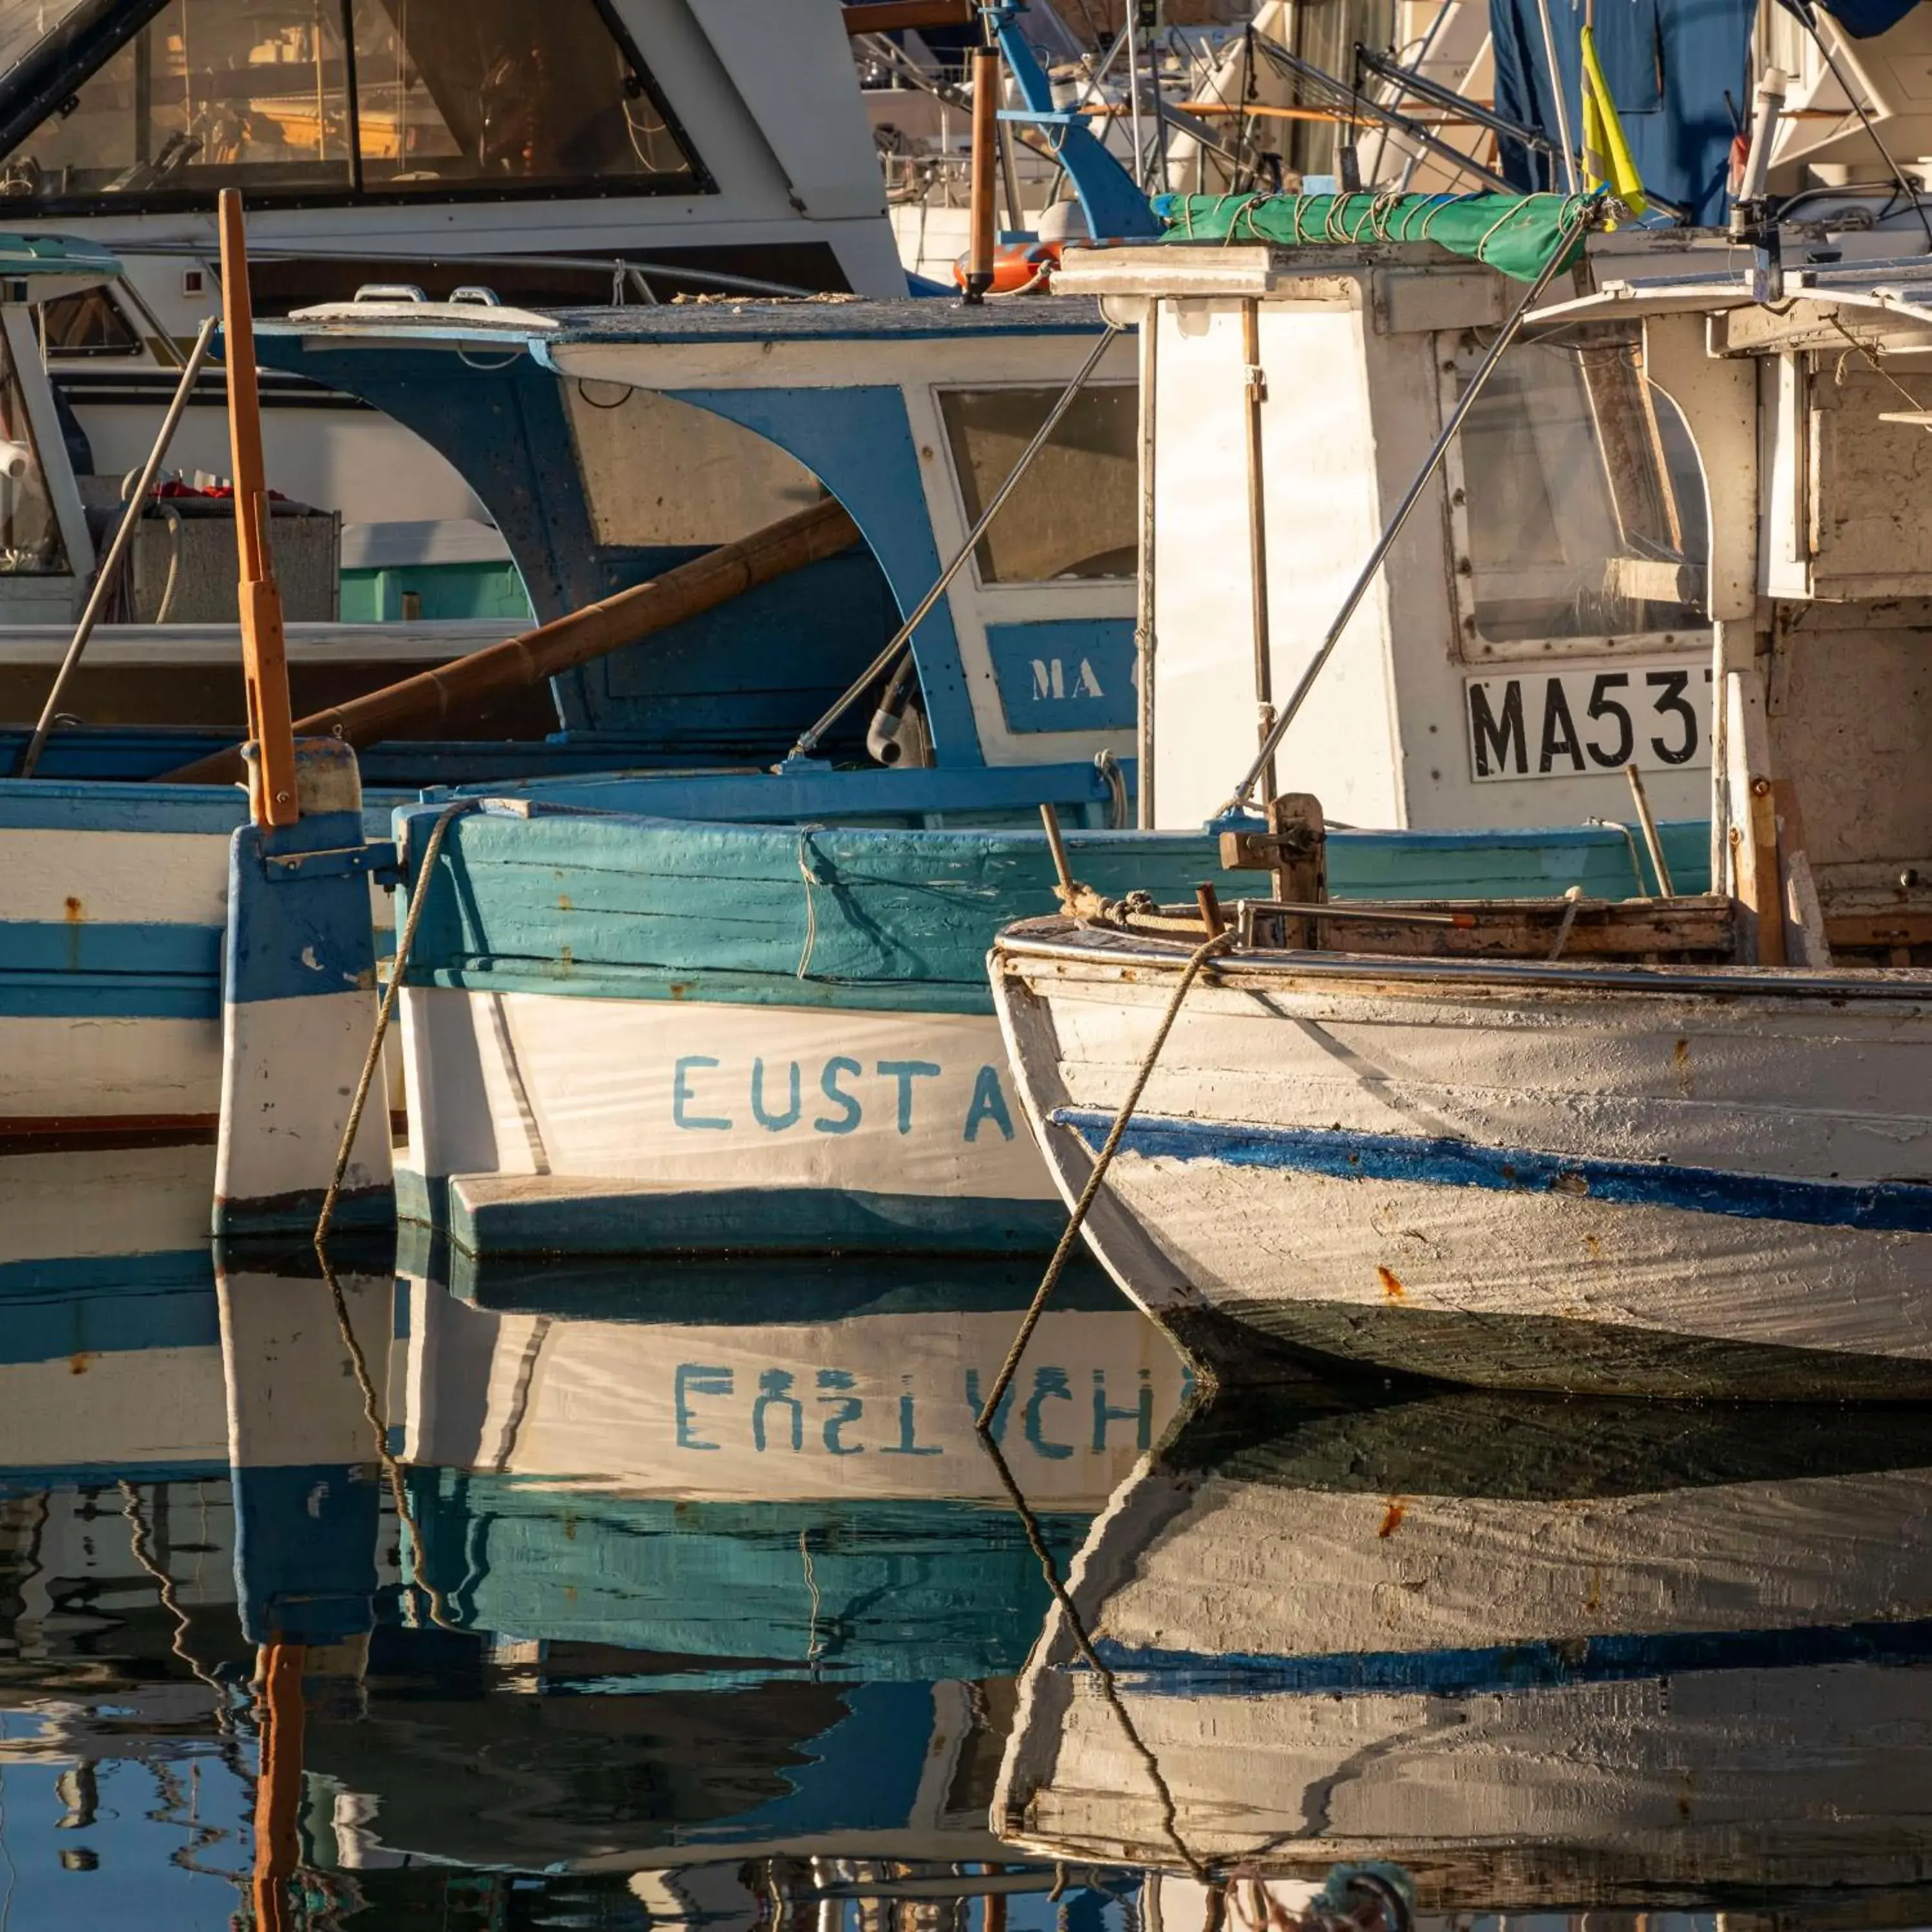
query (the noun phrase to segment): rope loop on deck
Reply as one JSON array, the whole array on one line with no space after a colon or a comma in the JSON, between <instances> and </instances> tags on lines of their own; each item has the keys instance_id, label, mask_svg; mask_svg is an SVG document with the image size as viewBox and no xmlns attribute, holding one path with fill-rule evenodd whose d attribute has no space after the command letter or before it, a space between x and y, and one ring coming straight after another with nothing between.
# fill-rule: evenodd
<instances>
[{"instance_id":1,"label":"rope loop on deck","mask_svg":"<svg viewBox=\"0 0 1932 1932\"><path fill-rule=\"evenodd\" d=\"M982 1436L988 1435L1031 1336L1064 1267L1190 990L1198 974L1210 959L1234 942L1235 933L1228 929L1209 937L1187 959L1163 1017L1100 1152L1003 1364L974 1424Z\"/></svg>"}]
</instances>

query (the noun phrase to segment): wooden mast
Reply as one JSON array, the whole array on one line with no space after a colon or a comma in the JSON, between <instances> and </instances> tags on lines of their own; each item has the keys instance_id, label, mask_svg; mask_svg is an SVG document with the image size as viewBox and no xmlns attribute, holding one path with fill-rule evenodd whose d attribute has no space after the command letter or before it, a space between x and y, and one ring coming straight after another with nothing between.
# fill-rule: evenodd
<instances>
[{"instance_id":1,"label":"wooden mast","mask_svg":"<svg viewBox=\"0 0 1932 1932\"><path fill-rule=\"evenodd\" d=\"M255 752L248 772L250 813L255 824L271 828L292 825L299 817L282 604L274 572L242 204L238 190L224 188L218 204L230 431L239 566L238 603L250 736Z\"/></svg>"}]
</instances>

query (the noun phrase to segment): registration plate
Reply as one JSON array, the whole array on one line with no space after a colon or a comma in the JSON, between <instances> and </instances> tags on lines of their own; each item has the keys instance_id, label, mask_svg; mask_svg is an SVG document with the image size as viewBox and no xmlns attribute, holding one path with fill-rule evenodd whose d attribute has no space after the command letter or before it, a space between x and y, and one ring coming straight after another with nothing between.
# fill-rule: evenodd
<instances>
[{"instance_id":1,"label":"registration plate","mask_svg":"<svg viewBox=\"0 0 1932 1932\"><path fill-rule=\"evenodd\" d=\"M1675 662L1628 663L1612 670L1543 670L1466 680L1466 717L1473 778L1476 782L1567 778L1615 772L1633 762L1642 770L1672 770L1710 765L1711 670L1708 664L1688 664Z\"/></svg>"}]
</instances>

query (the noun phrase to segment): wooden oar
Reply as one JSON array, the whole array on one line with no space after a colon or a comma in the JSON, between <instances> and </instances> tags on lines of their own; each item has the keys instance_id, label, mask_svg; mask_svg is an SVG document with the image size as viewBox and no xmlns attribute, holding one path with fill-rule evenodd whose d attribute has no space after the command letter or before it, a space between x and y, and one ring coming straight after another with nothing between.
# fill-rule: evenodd
<instances>
[{"instance_id":1,"label":"wooden oar","mask_svg":"<svg viewBox=\"0 0 1932 1932\"><path fill-rule=\"evenodd\" d=\"M859 540L860 531L842 505L830 499L633 587L536 629L296 722L296 736L332 737L358 748L402 736L428 734L446 722L723 604L746 591L844 550ZM219 783L243 776L239 748L231 748L162 776L162 783Z\"/></svg>"}]
</instances>

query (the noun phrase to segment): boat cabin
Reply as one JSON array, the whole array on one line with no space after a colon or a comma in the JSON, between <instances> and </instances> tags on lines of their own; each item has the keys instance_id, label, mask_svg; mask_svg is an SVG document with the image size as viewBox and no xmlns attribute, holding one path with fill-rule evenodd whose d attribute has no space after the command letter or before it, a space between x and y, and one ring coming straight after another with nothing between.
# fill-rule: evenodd
<instances>
[{"instance_id":1,"label":"boat cabin","mask_svg":"<svg viewBox=\"0 0 1932 1932\"><path fill-rule=\"evenodd\" d=\"M261 315L350 296L364 284L409 284L440 296L479 281L522 303L652 302L717 288L904 293L877 152L860 97L842 8L782 0L52 0L8 10L0 30L0 226L30 233L82 233L112 248L127 266L122 280L50 300L42 328L49 363L106 474L122 475L145 457L179 366L172 352L218 304L214 209L219 189L238 188L248 205L253 302ZM502 572L506 554L456 472L352 400L284 379L264 386L266 428L275 487L345 518L345 563L354 575L442 563L441 601L472 592L452 614L494 615L469 579ZM208 370L178 436L176 462L189 471L230 473L221 371Z\"/></svg>"},{"instance_id":2,"label":"boat cabin","mask_svg":"<svg viewBox=\"0 0 1932 1932\"><path fill-rule=\"evenodd\" d=\"M1713 878L1734 902L1740 956L1766 964L1932 964L1932 260L1920 255L1786 270L1778 300L1754 300L1748 262L1686 274L1684 262L1638 257L1600 268L1594 290L1534 317L1541 339L1610 323L1638 333L1646 367L1682 412L1709 483L1714 690Z\"/></svg>"},{"instance_id":3,"label":"boat cabin","mask_svg":"<svg viewBox=\"0 0 1932 1932\"><path fill-rule=\"evenodd\" d=\"M1540 826L1633 817L1624 766L1637 765L1660 819L1702 816L1711 762L1712 509L1683 411L1645 361L1641 332L1611 312L1511 346L1477 403L1284 742L1278 768L1340 820L1368 826L1438 829ZM1242 758L1294 685L1524 285L1430 240L1352 243L1168 242L1068 253L1055 286L1142 326L1144 824L1195 826L1223 808Z\"/></svg>"},{"instance_id":4,"label":"boat cabin","mask_svg":"<svg viewBox=\"0 0 1932 1932\"><path fill-rule=\"evenodd\" d=\"M257 331L262 360L362 398L421 435L463 474L503 532L540 618L557 617L832 495L857 523L865 543L554 681L566 729L616 735L646 760L782 758L931 590L1095 345L1103 325L1092 302L1021 298L974 308L943 302L737 301L538 313L478 298L445 304L372 294L366 301L312 308ZM917 734L901 742L908 760L956 766L1035 764L1133 753L1137 390L1131 336L1113 344L913 641ZM860 752L877 699L868 693L844 725L842 749Z\"/></svg>"}]
</instances>

